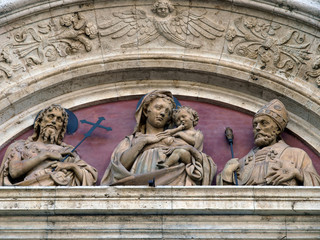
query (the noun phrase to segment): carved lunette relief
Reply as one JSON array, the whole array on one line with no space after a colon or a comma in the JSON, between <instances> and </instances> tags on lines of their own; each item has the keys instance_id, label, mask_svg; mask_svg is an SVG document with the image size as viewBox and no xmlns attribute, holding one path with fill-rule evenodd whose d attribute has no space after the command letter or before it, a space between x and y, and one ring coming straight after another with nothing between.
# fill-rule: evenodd
<instances>
[{"instance_id":1,"label":"carved lunette relief","mask_svg":"<svg viewBox=\"0 0 320 240\"><path fill-rule=\"evenodd\" d=\"M42 64L46 60L49 62L57 60L60 57L65 57L78 51L84 48L87 52L91 51L92 47L91 39L97 38L97 27L92 23L88 22L86 18L80 13L75 13L73 14L68 14L61 17L58 23L52 20L48 23L38 25L37 28L30 27L21 31L16 33L13 40L0 48L0 74L4 75L9 78L14 74L12 73L20 69L24 70L29 66Z\"/></svg>"},{"instance_id":2,"label":"carved lunette relief","mask_svg":"<svg viewBox=\"0 0 320 240\"><path fill-rule=\"evenodd\" d=\"M192 9L185 11L178 11L168 0L158 0L154 5L150 12L154 12L151 16L144 11L139 9L133 9L121 12L113 12L113 19L107 22L103 23L99 26L99 32L102 37L111 35L111 39L118 39L124 37L133 37L132 41L121 45L122 48L127 48L144 45L162 36L169 41L186 48L201 48L202 44L188 39L188 36L199 38L203 37L213 41L216 37L222 37L224 31L223 27L205 17L207 11L197 12Z\"/></svg>"},{"instance_id":3,"label":"carved lunette relief","mask_svg":"<svg viewBox=\"0 0 320 240\"><path fill-rule=\"evenodd\" d=\"M251 17L240 17L233 22L235 27L231 26L227 31L225 37L228 42L228 52L232 54L234 53L240 56L247 57L253 59L259 59L261 65L261 69L271 66L288 73L298 68L301 64L305 64L310 59L309 55L311 54L308 50L310 46L310 43L305 41L305 35L296 30L288 30L284 31L279 24L273 23L268 23L265 21Z\"/></svg>"}]
</instances>

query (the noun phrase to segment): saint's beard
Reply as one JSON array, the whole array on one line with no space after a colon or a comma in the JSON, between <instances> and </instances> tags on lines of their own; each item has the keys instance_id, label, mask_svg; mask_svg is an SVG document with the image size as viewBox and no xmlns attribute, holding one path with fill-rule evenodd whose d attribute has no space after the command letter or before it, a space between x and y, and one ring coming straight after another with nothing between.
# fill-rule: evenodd
<instances>
[{"instance_id":1,"label":"saint's beard","mask_svg":"<svg viewBox=\"0 0 320 240\"><path fill-rule=\"evenodd\" d=\"M261 147L270 146L273 141L277 138L277 134L275 132L269 133L260 132L255 134L255 138L254 142L256 146Z\"/></svg>"},{"instance_id":2,"label":"saint's beard","mask_svg":"<svg viewBox=\"0 0 320 240\"><path fill-rule=\"evenodd\" d=\"M48 125L42 128L41 127L40 133L40 137L45 141L43 142L48 142L52 144L56 144L58 142L59 132L53 127Z\"/></svg>"}]
</instances>

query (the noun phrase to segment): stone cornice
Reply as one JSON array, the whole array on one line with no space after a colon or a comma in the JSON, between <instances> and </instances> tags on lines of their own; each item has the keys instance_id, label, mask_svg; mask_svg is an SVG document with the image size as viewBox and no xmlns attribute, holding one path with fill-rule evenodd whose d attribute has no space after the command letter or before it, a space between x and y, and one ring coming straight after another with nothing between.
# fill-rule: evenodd
<instances>
[{"instance_id":1,"label":"stone cornice","mask_svg":"<svg viewBox=\"0 0 320 240\"><path fill-rule=\"evenodd\" d=\"M264 11L273 14L282 15L283 17L292 18L318 28L320 27L320 3L315 0L292 0L288 1L272 0L261 0L257 1L249 0L224 0L230 2L235 5ZM66 5L73 5L87 3L95 3L101 1L69 0L52 0L48 1L28 0L5 0L0 2L0 26L9 21L14 21L19 18L25 17L49 10L56 7L60 8ZM211 2L217 2L216 0Z\"/></svg>"},{"instance_id":2,"label":"stone cornice","mask_svg":"<svg viewBox=\"0 0 320 240\"><path fill-rule=\"evenodd\" d=\"M261 10L270 13L282 16L287 18L296 19L296 20L312 26L318 28L320 27L320 5L319 1L315 0L288 0L286 1L276 0L227 0L238 6L248 7L257 10Z\"/></svg>"},{"instance_id":3,"label":"stone cornice","mask_svg":"<svg viewBox=\"0 0 320 240\"><path fill-rule=\"evenodd\" d=\"M98 187L2 187L0 193L0 215L23 215L30 216L34 215L97 214L107 215L116 214L195 214L199 215L212 214L255 215L320 215L320 187L314 187L228 187L218 186L186 187L170 187L166 186L152 187L107 187L102 186Z\"/></svg>"},{"instance_id":4,"label":"stone cornice","mask_svg":"<svg viewBox=\"0 0 320 240\"><path fill-rule=\"evenodd\" d=\"M318 238L320 230L319 224L320 214L320 187L208 187L104 187L2 187L0 193L0 239L160 239L239 239L256 240L297 239L301 240Z\"/></svg>"}]
</instances>

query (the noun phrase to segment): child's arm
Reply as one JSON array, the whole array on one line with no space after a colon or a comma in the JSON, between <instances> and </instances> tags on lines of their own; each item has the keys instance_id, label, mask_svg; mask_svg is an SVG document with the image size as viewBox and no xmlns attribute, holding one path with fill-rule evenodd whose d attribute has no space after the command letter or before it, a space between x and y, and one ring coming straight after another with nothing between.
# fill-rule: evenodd
<instances>
[{"instance_id":1,"label":"child's arm","mask_svg":"<svg viewBox=\"0 0 320 240\"><path fill-rule=\"evenodd\" d=\"M181 125L176 128L172 129L168 129L163 132L158 133L157 136L167 135L172 136L185 128L183 127L185 126Z\"/></svg>"},{"instance_id":2,"label":"child's arm","mask_svg":"<svg viewBox=\"0 0 320 240\"><path fill-rule=\"evenodd\" d=\"M178 137L182 139L190 145L193 146L195 145L195 138L192 134L182 131L180 132L179 132L173 135L174 137Z\"/></svg>"},{"instance_id":3,"label":"child's arm","mask_svg":"<svg viewBox=\"0 0 320 240\"><path fill-rule=\"evenodd\" d=\"M185 126L182 125L178 126L179 127L173 129L169 129L163 132L166 133L172 136L173 135L184 129L184 127Z\"/></svg>"}]
</instances>

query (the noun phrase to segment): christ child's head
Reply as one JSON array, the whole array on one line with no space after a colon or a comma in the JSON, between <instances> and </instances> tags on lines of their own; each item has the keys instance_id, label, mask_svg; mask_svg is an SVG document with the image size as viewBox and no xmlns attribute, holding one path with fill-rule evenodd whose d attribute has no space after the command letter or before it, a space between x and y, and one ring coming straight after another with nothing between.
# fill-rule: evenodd
<instances>
[{"instance_id":1,"label":"christ child's head","mask_svg":"<svg viewBox=\"0 0 320 240\"><path fill-rule=\"evenodd\" d=\"M183 106L182 106L173 111L173 119L176 126L178 126L183 125L185 130L190 129L191 129L197 125L199 120L198 113L193 109L189 107Z\"/></svg>"}]
</instances>

